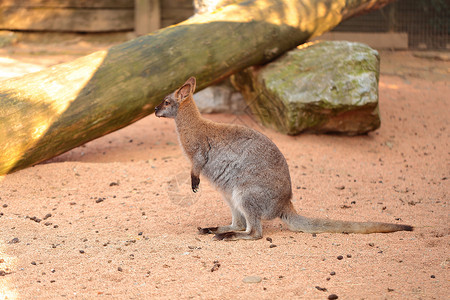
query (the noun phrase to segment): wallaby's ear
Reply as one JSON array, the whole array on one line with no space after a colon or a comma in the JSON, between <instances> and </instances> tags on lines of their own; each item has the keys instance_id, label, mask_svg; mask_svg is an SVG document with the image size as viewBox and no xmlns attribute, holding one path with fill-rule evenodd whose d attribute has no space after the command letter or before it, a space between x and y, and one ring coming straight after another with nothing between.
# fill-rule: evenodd
<instances>
[{"instance_id":1,"label":"wallaby's ear","mask_svg":"<svg viewBox=\"0 0 450 300\"><path fill-rule=\"evenodd\" d=\"M181 101L187 98L188 96L193 94L195 90L196 85L196 81L195 77L192 77L188 79L183 86L182 86L175 92L175 96L178 101Z\"/></svg>"}]
</instances>

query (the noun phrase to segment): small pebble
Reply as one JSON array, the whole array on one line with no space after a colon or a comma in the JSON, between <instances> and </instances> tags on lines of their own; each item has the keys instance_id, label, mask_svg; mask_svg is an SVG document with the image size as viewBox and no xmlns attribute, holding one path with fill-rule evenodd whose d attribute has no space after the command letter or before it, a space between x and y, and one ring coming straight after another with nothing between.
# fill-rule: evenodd
<instances>
[{"instance_id":1,"label":"small pebble","mask_svg":"<svg viewBox=\"0 0 450 300\"><path fill-rule=\"evenodd\" d=\"M327 291L327 288L323 288L318 286L315 286L316 289L320 291L324 291L323 292Z\"/></svg>"},{"instance_id":2,"label":"small pebble","mask_svg":"<svg viewBox=\"0 0 450 300\"><path fill-rule=\"evenodd\" d=\"M431 278L434 278L432 279L436 278L435 275L431 275Z\"/></svg>"},{"instance_id":3,"label":"small pebble","mask_svg":"<svg viewBox=\"0 0 450 300\"><path fill-rule=\"evenodd\" d=\"M36 262L34 261L31 262L32 265L36 265Z\"/></svg>"},{"instance_id":4,"label":"small pebble","mask_svg":"<svg viewBox=\"0 0 450 300\"><path fill-rule=\"evenodd\" d=\"M80 253L83 254L86 252L83 250L79 250Z\"/></svg>"},{"instance_id":5,"label":"small pebble","mask_svg":"<svg viewBox=\"0 0 450 300\"><path fill-rule=\"evenodd\" d=\"M220 263L216 262L214 262L214 264L210 271L213 272L217 271L219 269L220 265Z\"/></svg>"},{"instance_id":6,"label":"small pebble","mask_svg":"<svg viewBox=\"0 0 450 300\"><path fill-rule=\"evenodd\" d=\"M333 300L338 299L338 296L335 294L330 294L328 297L329 300Z\"/></svg>"},{"instance_id":7,"label":"small pebble","mask_svg":"<svg viewBox=\"0 0 450 300\"><path fill-rule=\"evenodd\" d=\"M3 204L3 208L7 208L9 206L7 204Z\"/></svg>"},{"instance_id":8,"label":"small pebble","mask_svg":"<svg viewBox=\"0 0 450 300\"><path fill-rule=\"evenodd\" d=\"M268 247L271 248L277 247L277 245L273 244L272 244Z\"/></svg>"},{"instance_id":9,"label":"small pebble","mask_svg":"<svg viewBox=\"0 0 450 300\"><path fill-rule=\"evenodd\" d=\"M10 241L9 240L8 244L15 244L20 242L19 238L16 237L14 238Z\"/></svg>"},{"instance_id":10,"label":"small pebble","mask_svg":"<svg viewBox=\"0 0 450 300\"><path fill-rule=\"evenodd\" d=\"M342 257L344 256L341 255L337 256L338 261L339 260L342 260L344 258Z\"/></svg>"},{"instance_id":11,"label":"small pebble","mask_svg":"<svg viewBox=\"0 0 450 300\"><path fill-rule=\"evenodd\" d=\"M353 256L350 254L345 255L348 257L346 258L351 258Z\"/></svg>"},{"instance_id":12,"label":"small pebble","mask_svg":"<svg viewBox=\"0 0 450 300\"><path fill-rule=\"evenodd\" d=\"M332 276L336 275L336 273L337 272L333 271L331 272L330 273L331 277Z\"/></svg>"},{"instance_id":13,"label":"small pebble","mask_svg":"<svg viewBox=\"0 0 450 300\"><path fill-rule=\"evenodd\" d=\"M258 283L262 281L262 278L259 276L246 276L248 277L244 277L242 281L245 283Z\"/></svg>"},{"instance_id":14,"label":"small pebble","mask_svg":"<svg viewBox=\"0 0 450 300\"><path fill-rule=\"evenodd\" d=\"M123 271L122 267L119 266L118 269L119 272L122 272Z\"/></svg>"},{"instance_id":15,"label":"small pebble","mask_svg":"<svg viewBox=\"0 0 450 300\"><path fill-rule=\"evenodd\" d=\"M272 242L272 238L268 237L265 239L270 242L271 244Z\"/></svg>"}]
</instances>

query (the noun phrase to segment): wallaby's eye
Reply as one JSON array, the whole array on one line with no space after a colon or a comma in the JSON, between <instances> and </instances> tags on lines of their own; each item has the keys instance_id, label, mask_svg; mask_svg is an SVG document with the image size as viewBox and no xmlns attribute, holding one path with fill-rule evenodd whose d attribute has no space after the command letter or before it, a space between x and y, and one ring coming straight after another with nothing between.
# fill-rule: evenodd
<instances>
[{"instance_id":1,"label":"wallaby's eye","mask_svg":"<svg viewBox=\"0 0 450 300\"><path fill-rule=\"evenodd\" d=\"M165 100L164 103L165 105L169 105L171 103L167 100Z\"/></svg>"}]
</instances>

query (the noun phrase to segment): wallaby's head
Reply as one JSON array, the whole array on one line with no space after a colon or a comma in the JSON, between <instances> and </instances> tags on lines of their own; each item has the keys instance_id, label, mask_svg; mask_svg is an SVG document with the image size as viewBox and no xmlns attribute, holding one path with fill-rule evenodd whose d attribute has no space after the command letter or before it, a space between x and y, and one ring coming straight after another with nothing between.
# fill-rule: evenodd
<instances>
[{"instance_id":1,"label":"wallaby's head","mask_svg":"<svg viewBox=\"0 0 450 300\"><path fill-rule=\"evenodd\" d=\"M155 116L160 117L174 118L177 116L178 110L181 104L192 96L195 90L196 85L196 81L195 77L191 77L179 88L171 94L165 97L162 103L158 105L155 109Z\"/></svg>"}]
</instances>

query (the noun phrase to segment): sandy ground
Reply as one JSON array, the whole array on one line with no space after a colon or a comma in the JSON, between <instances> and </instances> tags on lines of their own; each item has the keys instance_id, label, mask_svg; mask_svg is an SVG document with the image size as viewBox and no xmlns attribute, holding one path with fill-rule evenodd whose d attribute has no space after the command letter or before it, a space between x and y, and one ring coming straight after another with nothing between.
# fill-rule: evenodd
<instances>
[{"instance_id":1,"label":"sandy ground","mask_svg":"<svg viewBox=\"0 0 450 300\"><path fill-rule=\"evenodd\" d=\"M197 235L196 227L228 224L231 218L228 208L216 191L203 179L200 192L194 195L189 188L189 165L178 146L173 122L152 115L126 128L91 142L44 163L0 178L0 299L141 299L160 298L183 299L326 299L333 294L342 299L448 299L450 291L449 168L449 87L450 62L417 57L408 52L383 52L380 85L380 103L382 127L369 135L353 137L305 134L291 138L261 127L247 116L211 115L206 117L223 122L245 124L265 133L280 147L290 165L294 194L294 204L300 213L309 216L361 221L368 220L410 224L415 226L416 231L366 235L344 234L320 234L316 236L288 231L280 220L264 221L264 238L260 240L231 242L213 241L211 236ZM60 52L46 49L33 51L23 45L0 50L0 67L2 79L72 59L92 50L92 46L79 43L78 51Z\"/></svg>"}]
</instances>

